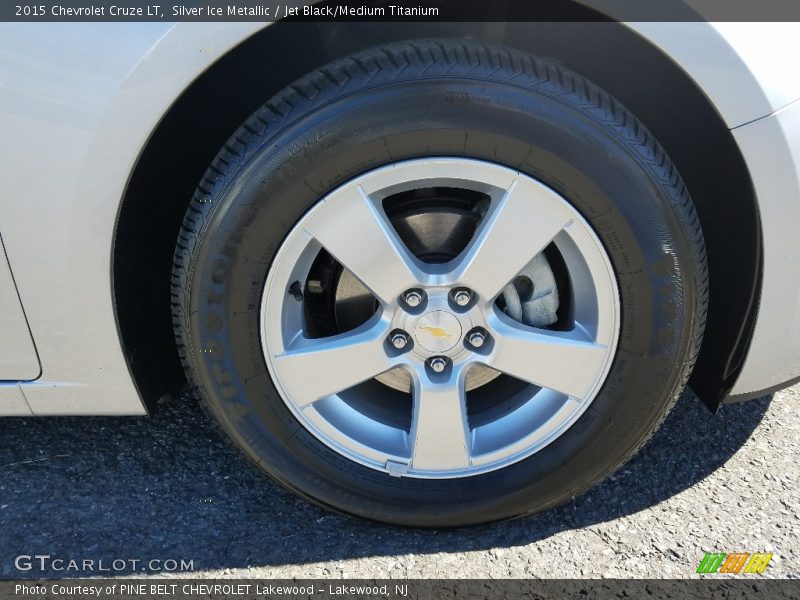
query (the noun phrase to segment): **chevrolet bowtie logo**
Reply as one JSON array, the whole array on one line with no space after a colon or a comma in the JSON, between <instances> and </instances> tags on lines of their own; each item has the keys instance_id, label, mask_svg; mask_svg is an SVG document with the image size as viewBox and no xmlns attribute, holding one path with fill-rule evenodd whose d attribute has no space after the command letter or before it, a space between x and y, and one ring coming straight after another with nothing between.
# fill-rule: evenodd
<instances>
[{"instance_id":1,"label":"chevrolet bowtie logo","mask_svg":"<svg viewBox=\"0 0 800 600\"><path fill-rule=\"evenodd\" d=\"M433 326L420 326L419 329L426 332L435 337L440 338L451 338L454 336L449 333L441 327Z\"/></svg>"}]
</instances>

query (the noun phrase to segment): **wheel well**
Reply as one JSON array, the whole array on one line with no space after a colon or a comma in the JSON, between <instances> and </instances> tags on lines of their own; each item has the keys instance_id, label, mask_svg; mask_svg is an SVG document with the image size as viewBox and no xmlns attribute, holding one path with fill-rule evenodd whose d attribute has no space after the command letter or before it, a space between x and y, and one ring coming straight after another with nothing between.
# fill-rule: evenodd
<instances>
[{"instance_id":1,"label":"wheel well","mask_svg":"<svg viewBox=\"0 0 800 600\"><path fill-rule=\"evenodd\" d=\"M696 204L706 240L709 261L710 309L705 340L690 383L697 394L714 409L734 383L752 333L761 273L760 225L755 195L744 160L722 119L690 78L665 55L629 29L617 23L564 22L560 23L280 23L269 26L228 53L198 78L172 106L152 134L132 174L121 206L114 247L114 294L123 346L138 388L149 408L161 394L179 389L184 379L173 340L170 309L170 275L174 246L186 207L201 176L225 141L252 112L276 92L315 67L356 50L386 42L426 37L468 37L515 47L553 59L593 80L633 111L663 145L681 173Z\"/></svg>"}]
</instances>

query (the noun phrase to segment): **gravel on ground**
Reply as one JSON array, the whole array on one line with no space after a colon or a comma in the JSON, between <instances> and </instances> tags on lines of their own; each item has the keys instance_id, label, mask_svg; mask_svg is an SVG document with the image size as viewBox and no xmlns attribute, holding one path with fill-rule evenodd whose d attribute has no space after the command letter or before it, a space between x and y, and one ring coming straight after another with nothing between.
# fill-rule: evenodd
<instances>
[{"instance_id":1,"label":"gravel on ground","mask_svg":"<svg viewBox=\"0 0 800 600\"><path fill-rule=\"evenodd\" d=\"M368 523L334 514L304 502L269 481L220 438L190 395L162 402L151 418L9 418L0 420L0 578L107 575L35 567L23 572L14 567L17 555L49 555L53 558L103 560L107 566L115 560L192 560L195 577L505 578L692 577L705 551L774 553L764 577L800 577L800 385L768 398L724 407L714 416L688 391L646 447L615 475L585 495L544 514L512 522L457 530L413 530ZM140 564L114 573L143 573Z\"/></svg>"}]
</instances>

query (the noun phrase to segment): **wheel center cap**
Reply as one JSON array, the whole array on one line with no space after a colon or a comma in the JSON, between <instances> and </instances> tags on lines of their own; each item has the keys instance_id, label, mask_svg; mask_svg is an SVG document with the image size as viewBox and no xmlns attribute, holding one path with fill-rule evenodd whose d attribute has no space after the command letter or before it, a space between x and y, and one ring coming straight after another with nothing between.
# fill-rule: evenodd
<instances>
[{"instance_id":1,"label":"wheel center cap","mask_svg":"<svg viewBox=\"0 0 800 600\"><path fill-rule=\"evenodd\" d=\"M459 320L449 312L442 310L434 310L425 314L418 320L414 330L414 336L417 344L429 352L440 353L449 351L459 343L462 335L462 329Z\"/></svg>"}]
</instances>

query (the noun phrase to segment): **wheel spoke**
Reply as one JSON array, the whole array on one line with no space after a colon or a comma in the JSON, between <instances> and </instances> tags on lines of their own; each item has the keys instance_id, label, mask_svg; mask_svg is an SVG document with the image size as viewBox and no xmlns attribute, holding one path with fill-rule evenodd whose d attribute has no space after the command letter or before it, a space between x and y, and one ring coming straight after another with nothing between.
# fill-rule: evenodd
<instances>
[{"instance_id":1,"label":"wheel spoke","mask_svg":"<svg viewBox=\"0 0 800 600\"><path fill-rule=\"evenodd\" d=\"M568 209L554 197L553 192L537 182L526 178L520 178L515 181L501 198L495 201L472 241L459 259L453 273L453 280L476 291L486 301L493 300L514 278L532 258L541 252L573 219Z\"/></svg>"},{"instance_id":2,"label":"wheel spoke","mask_svg":"<svg viewBox=\"0 0 800 600\"><path fill-rule=\"evenodd\" d=\"M532 328L509 323L495 315L490 321L494 336L494 346L487 363L495 369L522 380L563 393L581 401L588 397L597 381L607 358L607 348L595 342L580 328L565 332Z\"/></svg>"},{"instance_id":3,"label":"wheel spoke","mask_svg":"<svg viewBox=\"0 0 800 600\"><path fill-rule=\"evenodd\" d=\"M283 353L274 357L274 363L281 373L281 382L298 392L292 399L300 409L326 396L347 389L374 377L390 369L392 365L383 345L389 328L380 320L377 324L362 327L340 335L319 339L299 338Z\"/></svg>"},{"instance_id":4,"label":"wheel spoke","mask_svg":"<svg viewBox=\"0 0 800 600\"><path fill-rule=\"evenodd\" d=\"M331 194L324 204L311 214L304 224L304 229L341 263L355 275L384 304L392 303L404 290L417 286L422 274L420 269L379 206L359 187L347 186Z\"/></svg>"},{"instance_id":5,"label":"wheel spoke","mask_svg":"<svg viewBox=\"0 0 800 600\"><path fill-rule=\"evenodd\" d=\"M434 382L424 373L420 373L414 384L414 413L411 432L412 446L411 465L413 469L436 471L462 469L470 466L469 433L466 412L466 398L463 374L456 370L449 378L441 382Z\"/></svg>"}]
</instances>

